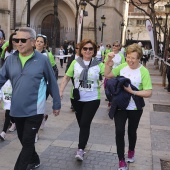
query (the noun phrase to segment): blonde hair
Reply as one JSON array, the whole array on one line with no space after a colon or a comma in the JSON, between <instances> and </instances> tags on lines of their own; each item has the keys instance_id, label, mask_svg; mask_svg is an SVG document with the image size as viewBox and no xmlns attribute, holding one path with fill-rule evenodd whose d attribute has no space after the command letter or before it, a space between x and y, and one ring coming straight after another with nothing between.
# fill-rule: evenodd
<instances>
[{"instance_id":1,"label":"blonde hair","mask_svg":"<svg viewBox=\"0 0 170 170\"><path fill-rule=\"evenodd\" d=\"M141 59L143 55L143 52L141 46L136 43L135 43L133 44L132 44L128 46L127 46L126 50L126 54L131 54L129 53L137 52L138 55L137 56L138 59Z\"/></svg>"}]
</instances>

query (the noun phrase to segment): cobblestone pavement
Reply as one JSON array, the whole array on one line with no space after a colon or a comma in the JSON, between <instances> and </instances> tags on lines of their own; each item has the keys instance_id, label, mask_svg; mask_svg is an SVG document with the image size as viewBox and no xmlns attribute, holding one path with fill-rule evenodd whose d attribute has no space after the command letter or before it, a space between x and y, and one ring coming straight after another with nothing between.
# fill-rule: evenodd
<instances>
[{"instance_id":1,"label":"cobblestone pavement","mask_svg":"<svg viewBox=\"0 0 170 170\"><path fill-rule=\"evenodd\" d=\"M101 88L101 98L102 98L100 107L97 112L92 123L89 141L85 150L86 152L83 162L76 161L74 157L77 149L78 141L78 127L74 113L70 109L69 91L71 85L71 81L67 86L62 103L62 107L60 115L57 117L53 117L51 108L52 104L52 100L49 96L47 103L47 107L46 111L49 115L45 128L39 131L39 139L36 145L36 149L40 155L41 165L38 169L41 170L117 170L118 166L118 160L116 152L115 139L115 134L114 121L109 119L108 114L107 102L103 99L105 99L103 88ZM138 131L138 139L136 147L136 162L128 165L130 170L161 170L161 166L160 159L165 160L170 159L170 116L169 112L165 112L155 111L153 108L153 104L169 104L170 96L161 85L161 77L159 71L154 69L153 63L151 60L148 65L153 83L153 96L149 99L145 99L146 105L140 123ZM5 142L0 142L0 151L1 155L0 160L0 170L12 170L18 155L21 149L21 146L15 132L7 133ZM4 119L4 111L0 109L0 125L2 126ZM125 150L127 156L128 141L126 133L125 138L126 147ZM59 68L60 77L64 75L65 69ZM61 83L61 78L57 82Z\"/></svg>"}]
</instances>

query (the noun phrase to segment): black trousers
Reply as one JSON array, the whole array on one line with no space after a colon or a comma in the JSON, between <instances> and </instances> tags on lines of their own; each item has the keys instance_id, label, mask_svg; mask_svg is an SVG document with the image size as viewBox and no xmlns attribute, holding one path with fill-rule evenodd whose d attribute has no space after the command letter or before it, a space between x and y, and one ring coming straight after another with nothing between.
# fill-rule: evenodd
<instances>
[{"instance_id":1,"label":"black trousers","mask_svg":"<svg viewBox=\"0 0 170 170\"><path fill-rule=\"evenodd\" d=\"M26 170L27 166L32 163L36 163L40 162L39 157L35 150L35 137L37 132L37 128L38 130L40 126L44 115L42 114L38 114L40 115L37 115L29 117L14 117L14 121L15 120L18 137L21 143L22 147L22 149L18 157L17 161L15 165L14 170Z\"/></svg>"},{"instance_id":2,"label":"black trousers","mask_svg":"<svg viewBox=\"0 0 170 170\"><path fill-rule=\"evenodd\" d=\"M90 133L90 129L91 123L98 108L100 104L100 100L95 100L86 102L76 101L72 99L71 98L71 102L75 110L75 113L80 130L79 133L79 141L78 148L84 150L89 138Z\"/></svg>"},{"instance_id":3,"label":"black trousers","mask_svg":"<svg viewBox=\"0 0 170 170\"><path fill-rule=\"evenodd\" d=\"M5 120L3 128L3 130L6 134L8 128L10 124L10 122L15 123L14 118L10 116L9 112L10 114L10 110L6 110L5 113Z\"/></svg>"},{"instance_id":4,"label":"black trousers","mask_svg":"<svg viewBox=\"0 0 170 170\"><path fill-rule=\"evenodd\" d=\"M60 59L60 66L63 67L63 60L65 59Z\"/></svg>"},{"instance_id":5,"label":"black trousers","mask_svg":"<svg viewBox=\"0 0 170 170\"><path fill-rule=\"evenodd\" d=\"M125 142L124 138L125 134L125 127L127 119L128 119L128 134L129 146L129 150L134 151L135 149L137 137L137 130L140 119L143 112L143 110L118 110L114 117L115 124L116 142L117 148L117 152L119 160L120 160L124 159L125 147Z\"/></svg>"}]
</instances>

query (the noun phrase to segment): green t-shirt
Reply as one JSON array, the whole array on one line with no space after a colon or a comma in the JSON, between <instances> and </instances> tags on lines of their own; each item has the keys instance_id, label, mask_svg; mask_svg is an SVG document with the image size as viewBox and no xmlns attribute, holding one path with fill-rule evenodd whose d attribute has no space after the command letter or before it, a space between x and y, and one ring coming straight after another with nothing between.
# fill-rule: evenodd
<instances>
[{"instance_id":1,"label":"green t-shirt","mask_svg":"<svg viewBox=\"0 0 170 170\"><path fill-rule=\"evenodd\" d=\"M26 56L22 56L19 52L19 57L22 65L22 69L29 58L30 59L32 56L34 52L28 56L24 57Z\"/></svg>"},{"instance_id":2,"label":"green t-shirt","mask_svg":"<svg viewBox=\"0 0 170 170\"><path fill-rule=\"evenodd\" d=\"M0 57L3 59L5 58L5 51L6 49L9 45L9 41L7 41L3 44L2 48L2 52Z\"/></svg>"}]
</instances>

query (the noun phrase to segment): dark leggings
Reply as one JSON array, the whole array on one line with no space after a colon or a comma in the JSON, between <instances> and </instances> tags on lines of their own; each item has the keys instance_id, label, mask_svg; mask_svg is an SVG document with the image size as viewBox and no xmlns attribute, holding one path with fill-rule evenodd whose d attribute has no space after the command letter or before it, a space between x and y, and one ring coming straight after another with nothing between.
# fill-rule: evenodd
<instances>
[{"instance_id":1,"label":"dark leggings","mask_svg":"<svg viewBox=\"0 0 170 170\"><path fill-rule=\"evenodd\" d=\"M137 130L138 126L143 110L118 110L114 117L115 124L116 142L117 148L117 152L119 160L120 160L124 159L125 145L124 137L125 135L125 129L126 121L128 118L128 134L129 146L129 150L134 151L136 143L137 137Z\"/></svg>"},{"instance_id":2,"label":"dark leggings","mask_svg":"<svg viewBox=\"0 0 170 170\"><path fill-rule=\"evenodd\" d=\"M9 115L10 111L11 110L6 110L5 113L5 120L3 128L3 130L6 134L8 128L10 124L10 122L15 123L13 117L12 117Z\"/></svg>"},{"instance_id":3,"label":"dark leggings","mask_svg":"<svg viewBox=\"0 0 170 170\"><path fill-rule=\"evenodd\" d=\"M60 59L60 66L63 67L63 60L65 59Z\"/></svg>"},{"instance_id":4,"label":"dark leggings","mask_svg":"<svg viewBox=\"0 0 170 170\"><path fill-rule=\"evenodd\" d=\"M96 112L100 104L100 100L95 100L86 102L76 101L72 99L71 98L71 102L75 110L75 113L80 130L79 135L79 141L78 148L84 150L85 147L88 141L90 133L90 129L91 123Z\"/></svg>"}]
</instances>

